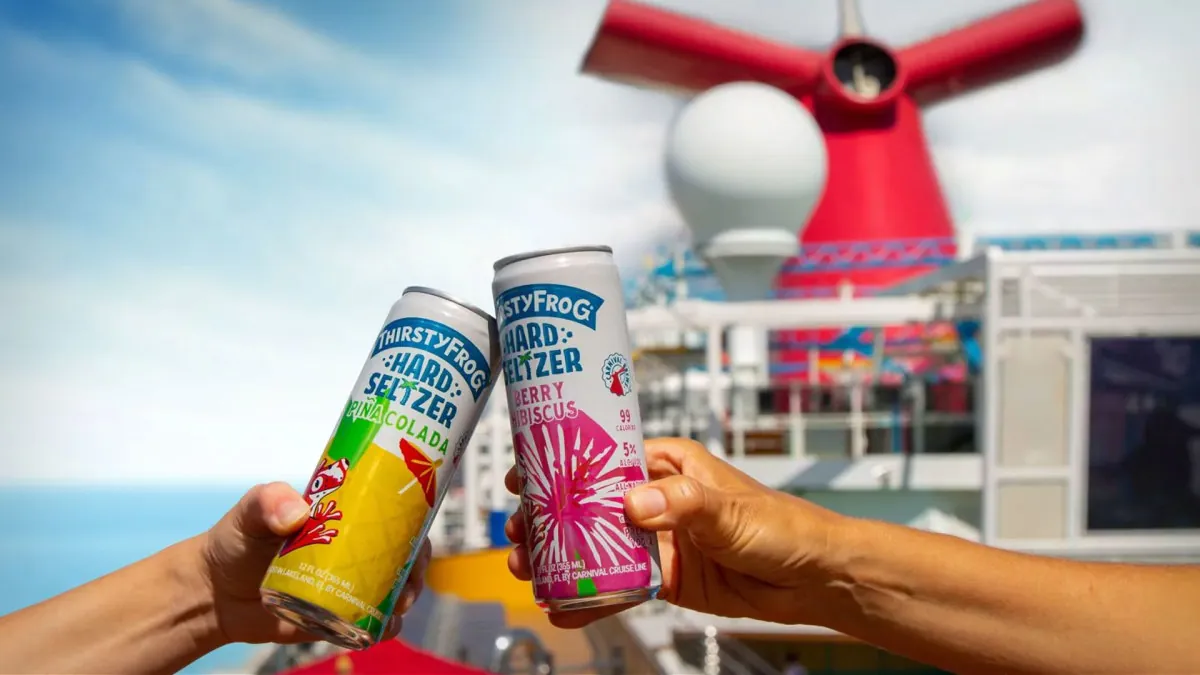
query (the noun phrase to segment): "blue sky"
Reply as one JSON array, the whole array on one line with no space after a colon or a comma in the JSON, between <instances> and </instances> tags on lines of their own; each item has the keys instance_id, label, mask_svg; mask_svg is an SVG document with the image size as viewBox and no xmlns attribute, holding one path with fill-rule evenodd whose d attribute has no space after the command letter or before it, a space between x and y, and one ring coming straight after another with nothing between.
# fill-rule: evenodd
<instances>
[{"instance_id":1,"label":"blue sky","mask_svg":"<svg viewBox=\"0 0 1200 675\"><path fill-rule=\"evenodd\" d=\"M523 249L604 240L632 265L653 242L681 231L661 185L661 142L676 100L579 76L577 66L604 5L599 0L476 2L173 0L0 0L0 330L0 441L14 481L237 481L306 476L388 305L407 284L433 285L486 304L493 258ZM1185 26L1200 23L1194 2L1101 0L1086 3L1091 30L1085 50L1067 65L930 111L926 119L939 170L963 227L991 233L1196 227L1199 148L1184 87L1197 80L1200 51ZM778 38L813 44L831 40L835 4L816 0L663 0L667 4ZM900 44L1011 3L1001 0L863 0L867 31Z\"/></svg>"}]
</instances>

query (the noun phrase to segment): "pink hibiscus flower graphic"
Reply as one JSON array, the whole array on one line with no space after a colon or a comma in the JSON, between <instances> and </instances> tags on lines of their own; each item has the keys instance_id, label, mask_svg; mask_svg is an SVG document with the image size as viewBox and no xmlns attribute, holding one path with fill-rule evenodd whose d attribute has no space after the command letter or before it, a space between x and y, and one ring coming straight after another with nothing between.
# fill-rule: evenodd
<instances>
[{"instance_id":1,"label":"pink hibiscus flower graphic","mask_svg":"<svg viewBox=\"0 0 1200 675\"><path fill-rule=\"evenodd\" d=\"M523 505L528 523L531 561L542 582L537 584L540 597L571 595L577 584L567 574L553 582L544 581L553 569L562 570L564 564L572 571L606 569L610 566L636 564L650 559L642 537L630 532L625 524L623 498L625 492L647 478L638 463L622 467L623 457L611 436L591 418L581 414L574 419L534 425L516 436L517 458L524 481ZM585 575L601 593L613 585L628 587L630 580L625 576Z\"/></svg>"}]
</instances>

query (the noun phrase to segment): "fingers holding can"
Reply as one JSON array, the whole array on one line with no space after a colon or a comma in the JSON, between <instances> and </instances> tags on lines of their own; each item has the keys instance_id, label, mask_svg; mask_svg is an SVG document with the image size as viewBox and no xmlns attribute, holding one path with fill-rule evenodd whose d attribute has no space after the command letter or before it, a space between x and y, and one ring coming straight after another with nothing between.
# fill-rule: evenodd
<instances>
[{"instance_id":1,"label":"fingers holding can","mask_svg":"<svg viewBox=\"0 0 1200 675\"><path fill-rule=\"evenodd\" d=\"M432 546L427 538L423 544L407 580L403 591L395 609L394 617L401 617L409 611L419 598L425 584L425 576L432 558Z\"/></svg>"},{"instance_id":2,"label":"fingers holding can","mask_svg":"<svg viewBox=\"0 0 1200 675\"><path fill-rule=\"evenodd\" d=\"M521 481L519 472L516 466L512 466L506 474L504 480L506 489L511 493L520 497L521 491Z\"/></svg>"},{"instance_id":3,"label":"fingers holding can","mask_svg":"<svg viewBox=\"0 0 1200 675\"><path fill-rule=\"evenodd\" d=\"M507 564L510 572L516 579L527 582L532 581L533 577L532 567L527 548L523 545L517 545L510 553L508 557Z\"/></svg>"},{"instance_id":4,"label":"fingers holding can","mask_svg":"<svg viewBox=\"0 0 1200 675\"><path fill-rule=\"evenodd\" d=\"M524 513L520 508L510 516L505 525L505 534L516 546L510 553L507 561L510 572L520 581L530 581L532 577L532 568L526 546L527 536Z\"/></svg>"},{"instance_id":5,"label":"fingers holding can","mask_svg":"<svg viewBox=\"0 0 1200 675\"><path fill-rule=\"evenodd\" d=\"M525 543L527 536L524 513L520 508L507 518L505 525L505 534L512 543L520 545Z\"/></svg>"}]
</instances>

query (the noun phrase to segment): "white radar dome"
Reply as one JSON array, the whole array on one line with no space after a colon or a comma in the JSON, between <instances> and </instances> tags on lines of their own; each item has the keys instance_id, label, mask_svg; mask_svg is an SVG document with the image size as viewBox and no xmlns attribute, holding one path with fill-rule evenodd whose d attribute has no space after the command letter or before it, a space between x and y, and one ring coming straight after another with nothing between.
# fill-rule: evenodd
<instances>
[{"instance_id":1,"label":"white radar dome","mask_svg":"<svg viewBox=\"0 0 1200 675\"><path fill-rule=\"evenodd\" d=\"M688 103L675 120L667 138L666 169L669 194L693 234L697 250L711 264L730 300L765 299L783 262L798 252L798 235L812 213L826 186L827 156L822 131L807 110L793 96L768 85L751 82L738 82L711 88Z\"/></svg>"}]
</instances>

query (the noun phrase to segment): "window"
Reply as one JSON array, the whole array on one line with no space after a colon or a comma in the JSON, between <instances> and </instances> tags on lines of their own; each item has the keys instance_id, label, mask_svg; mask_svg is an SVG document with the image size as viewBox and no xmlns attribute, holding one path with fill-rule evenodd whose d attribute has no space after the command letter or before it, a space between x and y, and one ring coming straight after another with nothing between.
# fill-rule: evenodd
<instances>
[{"instance_id":1,"label":"window","mask_svg":"<svg viewBox=\"0 0 1200 675\"><path fill-rule=\"evenodd\" d=\"M1088 487L1087 526L1090 531L1200 529L1200 338L1098 338L1092 340L1088 421Z\"/></svg>"}]
</instances>

